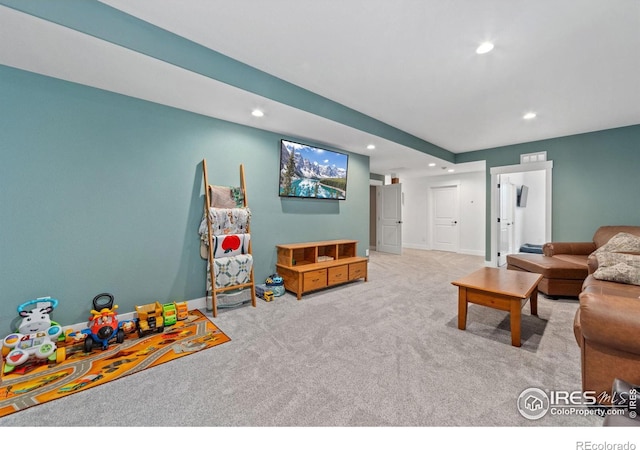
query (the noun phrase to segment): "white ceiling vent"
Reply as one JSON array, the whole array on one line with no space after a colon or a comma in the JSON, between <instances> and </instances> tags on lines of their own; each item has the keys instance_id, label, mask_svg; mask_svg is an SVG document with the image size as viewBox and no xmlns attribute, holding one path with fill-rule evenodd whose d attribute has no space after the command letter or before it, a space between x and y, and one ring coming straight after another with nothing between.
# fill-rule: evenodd
<instances>
[{"instance_id":1,"label":"white ceiling vent","mask_svg":"<svg viewBox=\"0 0 640 450\"><path fill-rule=\"evenodd\" d=\"M547 154L546 150L541 152L522 154L520 156L520 162L521 164L546 161L547 159Z\"/></svg>"}]
</instances>

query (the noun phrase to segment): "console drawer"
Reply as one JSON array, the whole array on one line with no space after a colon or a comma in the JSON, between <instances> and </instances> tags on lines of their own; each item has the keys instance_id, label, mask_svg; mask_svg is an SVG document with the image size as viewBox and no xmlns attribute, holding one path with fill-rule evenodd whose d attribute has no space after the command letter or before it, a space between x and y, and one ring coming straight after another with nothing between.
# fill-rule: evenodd
<instances>
[{"instance_id":1,"label":"console drawer","mask_svg":"<svg viewBox=\"0 0 640 450\"><path fill-rule=\"evenodd\" d=\"M318 270L310 271L304 273L304 279L303 290L306 291L322 288L327 286L327 269L320 269Z\"/></svg>"},{"instance_id":2,"label":"console drawer","mask_svg":"<svg viewBox=\"0 0 640 450\"><path fill-rule=\"evenodd\" d=\"M360 262L354 263L349 265L349 280L352 280L360 278L366 278L367 272L367 262Z\"/></svg>"},{"instance_id":3,"label":"console drawer","mask_svg":"<svg viewBox=\"0 0 640 450\"><path fill-rule=\"evenodd\" d=\"M330 267L328 270L328 284L331 285L348 281L348 275L349 271L348 269L348 265L342 265L344 266Z\"/></svg>"}]
</instances>

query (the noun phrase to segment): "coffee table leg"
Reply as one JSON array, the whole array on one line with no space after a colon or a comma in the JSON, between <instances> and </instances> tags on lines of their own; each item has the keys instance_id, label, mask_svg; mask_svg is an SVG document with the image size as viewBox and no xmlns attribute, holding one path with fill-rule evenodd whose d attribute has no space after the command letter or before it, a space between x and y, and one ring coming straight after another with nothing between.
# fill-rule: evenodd
<instances>
[{"instance_id":1,"label":"coffee table leg","mask_svg":"<svg viewBox=\"0 0 640 450\"><path fill-rule=\"evenodd\" d=\"M467 309L467 289L463 287L459 287L458 310L458 327L461 331L466 329Z\"/></svg>"},{"instance_id":2,"label":"coffee table leg","mask_svg":"<svg viewBox=\"0 0 640 450\"><path fill-rule=\"evenodd\" d=\"M537 316L538 315L537 310L537 305L538 291L537 286L533 291L531 295L530 300L531 315Z\"/></svg>"},{"instance_id":3,"label":"coffee table leg","mask_svg":"<svg viewBox=\"0 0 640 450\"><path fill-rule=\"evenodd\" d=\"M511 302L510 318L510 322L512 341L512 345L517 347L521 347L521 310L522 304L520 299L512 299Z\"/></svg>"}]
</instances>

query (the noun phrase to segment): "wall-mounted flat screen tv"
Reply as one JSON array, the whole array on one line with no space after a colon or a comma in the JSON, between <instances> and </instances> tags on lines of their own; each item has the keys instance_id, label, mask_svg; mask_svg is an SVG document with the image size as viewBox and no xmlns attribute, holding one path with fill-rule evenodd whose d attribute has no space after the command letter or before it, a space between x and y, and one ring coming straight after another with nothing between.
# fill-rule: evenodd
<instances>
[{"instance_id":1,"label":"wall-mounted flat screen tv","mask_svg":"<svg viewBox=\"0 0 640 450\"><path fill-rule=\"evenodd\" d=\"M527 203L528 193L528 188L526 185L522 185L521 187L517 189L517 206L520 207L526 207Z\"/></svg>"},{"instance_id":2,"label":"wall-mounted flat screen tv","mask_svg":"<svg viewBox=\"0 0 640 450\"><path fill-rule=\"evenodd\" d=\"M281 139L280 159L279 196L284 197L344 200L347 193L347 179L348 155L340 152L325 149Z\"/></svg>"}]
</instances>

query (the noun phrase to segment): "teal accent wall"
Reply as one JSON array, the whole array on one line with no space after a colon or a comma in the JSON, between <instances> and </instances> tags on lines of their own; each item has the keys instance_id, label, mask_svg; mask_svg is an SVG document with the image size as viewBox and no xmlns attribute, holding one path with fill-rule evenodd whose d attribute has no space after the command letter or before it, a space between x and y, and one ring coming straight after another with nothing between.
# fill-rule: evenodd
<instances>
[{"instance_id":1,"label":"teal accent wall","mask_svg":"<svg viewBox=\"0 0 640 450\"><path fill-rule=\"evenodd\" d=\"M0 65L0 169L2 213L0 217L0 334L12 331L18 303L49 294L61 301L52 317L63 325L87 321L93 296L105 291L113 294L122 312L134 311L134 305L204 297L206 261L200 258L198 227L203 214L202 159L206 157L212 184L239 185L239 164L244 162L249 204L252 211L252 240L257 282L275 271L275 244L342 238L358 239L358 254L364 256L369 237L369 157L349 153L348 195L346 201L286 199L278 198L279 139L292 137L279 135L68 82L50 78Z\"/></svg>"},{"instance_id":2,"label":"teal accent wall","mask_svg":"<svg viewBox=\"0 0 640 450\"><path fill-rule=\"evenodd\" d=\"M547 151L547 159L553 161L552 182L552 239L556 241L590 241L598 227L602 225L640 225L640 125L625 127L472 152L457 155L456 163L483 160L487 160L487 260L490 260L490 198L491 192L489 168L519 164L521 154Z\"/></svg>"}]
</instances>

